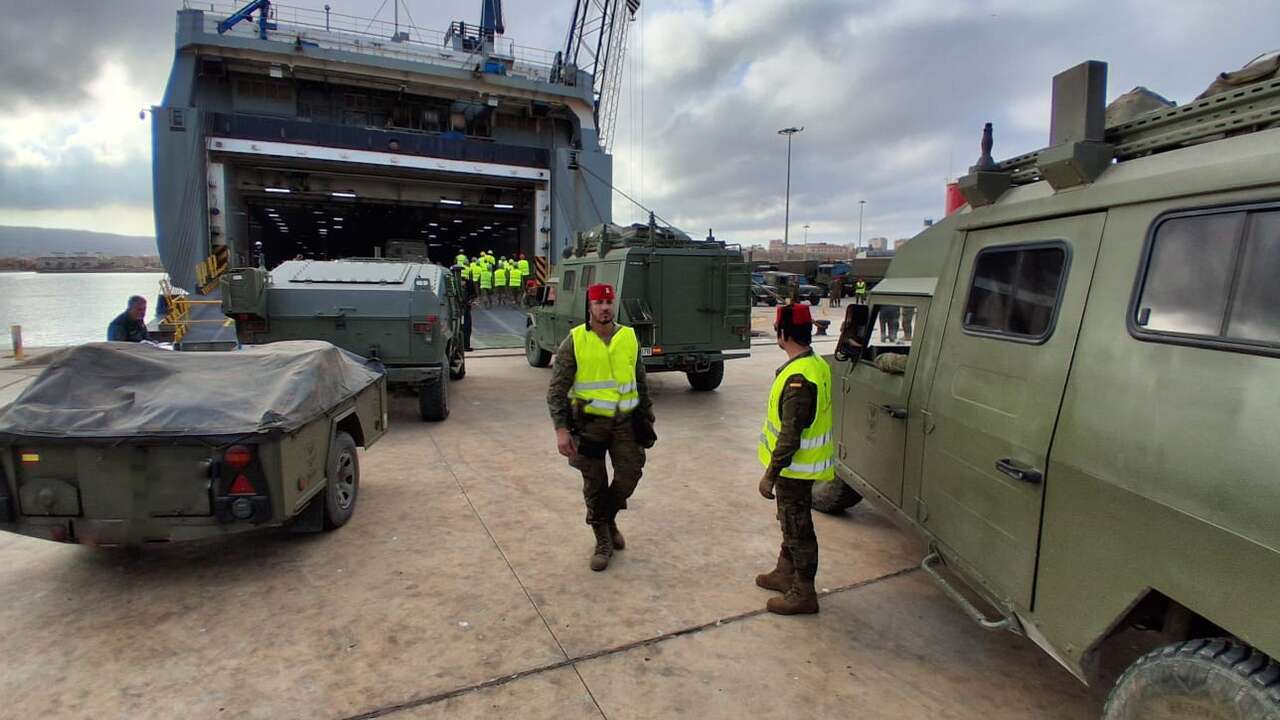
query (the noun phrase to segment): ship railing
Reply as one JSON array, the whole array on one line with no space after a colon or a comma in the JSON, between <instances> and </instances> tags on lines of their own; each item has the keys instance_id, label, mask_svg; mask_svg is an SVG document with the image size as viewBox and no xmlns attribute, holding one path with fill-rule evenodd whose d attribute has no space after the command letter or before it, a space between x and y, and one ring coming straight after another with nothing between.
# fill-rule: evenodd
<instances>
[{"instance_id":1,"label":"ship railing","mask_svg":"<svg viewBox=\"0 0 1280 720\"><path fill-rule=\"evenodd\" d=\"M203 320L192 318L193 307L199 305L221 305L221 300L193 300L187 295L174 289L166 277L160 280L160 290L166 304L167 311L161 323L161 330L172 330L174 344L181 343L191 326L200 324L226 326L233 321L228 317Z\"/></svg>"},{"instance_id":2,"label":"ship railing","mask_svg":"<svg viewBox=\"0 0 1280 720\"><path fill-rule=\"evenodd\" d=\"M410 17L398 24L382 20L272 3L269 19L276 27L268 32L278 40L292 41L317 47L470 70L486 61L479 48L471 52L460 52L450 48L450 31L417 27ZM556 53L543 49L520 45L513 40L502 36L494 36L489 57L505 64L507 74L542 82L550 82ZM241 4L219 0L209 2L183 0L182 8L204 11L204 33L217 34L218 23L236 12ZM256 22L242 22L225 33L237 37L257 38L259 30Z\"/></svg>"}]
</instances>

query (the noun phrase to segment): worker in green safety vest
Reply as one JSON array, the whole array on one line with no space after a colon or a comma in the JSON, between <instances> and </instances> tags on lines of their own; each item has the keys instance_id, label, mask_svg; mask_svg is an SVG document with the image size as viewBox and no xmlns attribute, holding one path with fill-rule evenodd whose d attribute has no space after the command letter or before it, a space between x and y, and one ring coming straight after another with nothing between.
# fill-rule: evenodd
<instances>
[{"instance_id":1,"label":"worker in green safety vest","mask_svg":"<svg viewBox=\"0 0 1280 720\"><path fill-rule=\"evenodd\" d=\"M812 321L809 305L797 303L778 307L774 326L778 346L788 354L788 360L777 372L771 388L758 444L758 458L765 469L757 490L764 498L776 501L783 539L776 566L771 572L756 576L756 585L785 594L767 601L767 611L784 615L817 613L819 609L814 583L818 565L818 546L811 515L813 482L832 482L835 476L835 456L832 435L831 371L829 365L811 349Z\"/></svg>"},{"instance_id":2,"label":"worker in green safety vest","mask_svg":"<svg viewBox=\"0 0 1280 720\"><path fill-rule=\"evenodd\" d=\"M507 290L508 277L506 268L499 264L493 272L494 296L498 304L505 304L508 295Z\"/></svg>"},{"instance_id":3,"label":"worker in green safety vest","mask_svg":"<svg viewBox=\"0 0 1280 720\"><path fill-rule=\"evenodd\" d=\"M480 287L482 303L485 307L491 307L493 303L493 294L494 274L491 268L486 265L482 265L480 272Z\"/></svg>"},{"instance_id":4,"label":"worker in green safety vest","mask_svg":"<svg viewBox=\"0 0 1280 720\"><path fill-rule=\"evenodd\" d=\"M465 253L459 252L455 259L455 263L460 266L466 267L468 263L467 257Z\"/></svg>"},{"instance_id":5,"label":"worker in green safety vest","mask_svg":"<svg viewBox=\"0 0 1280 720\"><path fill-rule=\"evenodd\" d=\"M516 305L520 305L520 291L522 287L523 276L518 266L512 264L508 270L508 295L511 301Z\"/></svg>"},{"instance_id":6,"label":"worker in green safety vest","mask_svg":"<svg viewBox=\"0 0 1280 720\"><path fill-rule=\"evenodd\" d=\"M524 257L523 253L520 253L517 263L519 269L522 275L527 278L530 273L530 268L529 261Z\"/></svg>"}]
</instances>

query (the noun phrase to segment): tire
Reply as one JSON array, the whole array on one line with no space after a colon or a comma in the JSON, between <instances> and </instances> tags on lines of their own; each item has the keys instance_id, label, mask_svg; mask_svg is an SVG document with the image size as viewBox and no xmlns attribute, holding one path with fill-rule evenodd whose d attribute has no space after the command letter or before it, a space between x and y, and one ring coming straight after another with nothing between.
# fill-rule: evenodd
<instances>
[{"instance_id":1,"label":"tire","mask_svg":"<svg viewBox=\"0 0 1280 720\"><path fill-rule=\"evenodd\" d=\"M1192 640L1162 647L1140 658L1123 673L1109 695L1103 711L1103 720L1143 720L1150 718L1225 720L1280 720L1280 665L1266 655L1237 640L1226 638Z\"/></svg>"},{"instance_id":2,"label":"tire","mask_svg":"<svg viewBox=\"0 0 1280 720\"><path fill-rule=\"evenodd\" d=\"M449 416L448 395L449 379L442 374L436 381L423 383L418 390L418 400L420 416L423 421L432 422L444 421Z\"/></svg>"},{"instance_id":3,"label":"tire","mask_svg":"<svg viewBox=\"0 0 1280 720\"><path fill-rule=\"evenodd\" d=\"M534 326L530 325L526 330L525 347L526 345L526 355L529 365L536 368L544 368L549 366L551 361L551 353L543 349L537 345L534 335Z\"/></svg>"},{"instance_id":4,"label":"tire","mask_svg":"<svg viewBox=\"0 0 1280 720\"><path fill-rule=\"evenodd\" d=\"M845 510L858 504L863 499L861 495L842 480L837 478L826 482L814 482L812 490L812 505L813 509L829 514L839 514Z\"/></svg>"},{"instance_id":5,"label":"tire","mask_svg":"<svg viewBox=\"0 0 1280 720\"><path fill-rule=\"evenodd\" d=\"M449 367L449 376L451 380L459 380L464 378L466 374L465 355L465 351L459 346L455 346L454 354L451 355Z\"/></svg>"},{"instance_id":6,"label":"tire","mask_svg":"<svg viewBox=\"0 0 1280 720\"><path fill-rule=\"evenodd\" d=\"M776 296L775 297L771 297L767 299L767 305L771 307L776 307L778 303Z\"/></svg>"},{"instance_id":7,"label":"tire","mask_svg":"<svg viewBox=\"0 0 1280 720\"><path fill-rule=\"evenodd\" d=\"M348 433L339 431L334 436L330 455L324 501L323 525L325 530L332 530L342 526L348 521L354 512L358 498L359 486L359 459L354 440Z\"/></svg>"},{"instance_id":8,"label":"tire","mask_svg":"<svg viewBox=\"0 0 1280 720\"><path fill-rule=\"evenodd\" d=\"M701 372L685 372L689 383L694 391L704 392L714 390L719 387L722 382L724 374L724 361L713 361L708 370Z\"/></svg>"}]
</instances>

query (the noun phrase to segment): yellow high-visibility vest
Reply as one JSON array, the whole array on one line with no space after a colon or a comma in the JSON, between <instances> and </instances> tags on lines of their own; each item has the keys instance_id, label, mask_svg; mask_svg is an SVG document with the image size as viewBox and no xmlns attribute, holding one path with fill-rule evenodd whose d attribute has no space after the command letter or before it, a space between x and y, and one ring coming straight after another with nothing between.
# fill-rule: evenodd
<instances>
[{"instance_id":1,"label":"yellow high-visibility vest","mask_svg":"<svg viewBox=\"0 0 1280 720\"><path fill-rule=\"evenodd\" d=\"M493 286L505 288L507 285L507 272L504 267L499 266L493 273Z\"/></svg>"},{"instance_id":2,"label":"yellow high-visibility vest","mask_svg":"<svg viewBox=\"0 0 1280 720\"><path fill-rule=\"evenodd\" d=\"M607 345L584 323L572 329L576 370L574 384L568 393L570 397L583 403L583 411L588 414L609 417L619 413L626 414L638 407L639 396L635 370L638 359L639 346L633 328L619 325Z\"/></svg>"},{"instance_id":3,"label":"yellow high-visibility vest","mask_svg":"<svg viewBox=\"0 0 1280 720\"><path fill-rule=\"evenodd\" d=\"M521 258L517 263L519 269L522 275L527 276L529 275L530 269L529 260Z\"/></svg>"},{"instance_id":4,"label":"yellow high-visibility vest","mask_svg":"<svg viewBox=\"0 0 1280 720\"><path fill-rule=\"evenodd\" d=\"M465 254L459 253L456 257L456 264L466 266L467 264L467 258Z\"/></svg>"},{"instance_id":5,"label":"yellow high-visibility vest","mask_svg":"<svg viewBox=\"0 0 1280 720\"><path fill-rule=\"evenodd\" d=\"M800 447L792 457L790 465L780 472L783 477L820 481L829 481L835 478L835 456L832 435L833 422L831 404L831 372L827 362L815 354L790 362L776 377L771 389L765 417L758 444L758 458L766 469L771 463L781 423L779 402L787 380L792 375L800 373L818 388L817 406L814 419L810 426L802 431Z\"/></svg>"},{"instance_id":6,"label":"yellow high-visibility vest","mask_svg":"<svg viewBox=\"0 0 1280 720\"><path fill-rule=\"evenodd\" d=\"M508 287L517 288L521 287L522 278L522 274L519 268L511 268L508 272Z\"/></svg>"},{"instance_id":7,"label":"yellow high-visibility vest","mask_svg":"<svg viewBox=\"0 0 1280 720\"><path fill-rule=\"evenodd\" d=\"M487 289L492 289L493 285L493 272L486 266L480 271L480 286L482 290Z\"/></svg>"}]
</instances>

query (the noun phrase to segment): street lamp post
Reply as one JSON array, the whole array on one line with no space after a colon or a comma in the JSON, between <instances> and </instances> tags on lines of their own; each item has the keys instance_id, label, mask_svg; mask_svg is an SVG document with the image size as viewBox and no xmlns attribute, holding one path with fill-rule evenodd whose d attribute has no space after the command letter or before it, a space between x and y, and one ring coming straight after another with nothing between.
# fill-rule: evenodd
<instances>
[{"instance_id":1,"label":"street lamp post","mask_svg":"<svg viewBox=\"0 0 1280 720\"><path fill-rule=\"evenodd\" d=\"M859 222L858 245L858 249L861 250L863 245L863 209L866 203L866 200L859 200Z\"/></svg>"},{"instance_id":2,"label":"street lamp post","mask_svg":"<svg viewBox=\"0 0 1280 720\"><path fill-rule=\"evenodd\" d=\"M791 147L792 136L797 133L803 131L805 127L789 127L778 131L778 134L787 136L787 159L786 182L785 208L784 215L784 260L788 258L789 240L789 199L790 177Z\"/></svg>"},{"instance_id":3,"label":"street lamp post","mask_svg":"<svg viewBox=\"0 0 1280 720\"><path fill-rule=\"evenodd\" d=\"M804 233L803 242L804 251L803 249L803 259L808 260L809 258L807 247L807 233L810 225L806 223L803 226Z\"/></svg>"}]
</instances>

